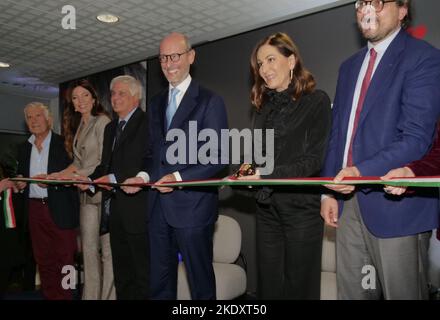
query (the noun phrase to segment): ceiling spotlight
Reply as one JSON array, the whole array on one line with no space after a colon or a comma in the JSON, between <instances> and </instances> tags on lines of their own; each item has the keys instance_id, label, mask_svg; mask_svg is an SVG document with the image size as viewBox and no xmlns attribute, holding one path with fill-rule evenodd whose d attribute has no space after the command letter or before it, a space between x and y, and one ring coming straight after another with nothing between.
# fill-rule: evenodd
<instances>
[{"instance_id":1,"label":"ceiling spotlight","mask_svg":"<svg viewBox=\"0 0 440 320\"><path fill-rule=\"evenodd\" d=\"M97 20L98 20L105 23L116 23L119 21L119 17L113 14L107 13L103 13L96 16Z\"/></svg>"},{"instance_id":2,"label":"ceiling spotlight","mask_svg":"<svg viewBox=\"0 0 440 320\"><path fill-rule=\"evenodd\" d=\"M7 68L11 66L9 63L1 62L0 63L0 67L3 68Z\"/></svg>"}]
</instances>

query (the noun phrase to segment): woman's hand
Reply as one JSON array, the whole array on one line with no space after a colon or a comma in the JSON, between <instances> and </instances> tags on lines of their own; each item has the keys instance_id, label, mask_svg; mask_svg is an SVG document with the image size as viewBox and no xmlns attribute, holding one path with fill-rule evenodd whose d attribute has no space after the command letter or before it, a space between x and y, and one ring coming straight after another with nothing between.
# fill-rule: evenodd
<instances>
[{"instance_id":1,"label":"woman's hand","mask_svg":"<svg viewBox=\"0 0 440 320\"><path fill-rule=\"evenodd\" d=\"M261 176L259 170L257 169L255 174L253 175L249 175L237 177L237 180L260 180L261 178Z\"/></svg>"}]
</instances>

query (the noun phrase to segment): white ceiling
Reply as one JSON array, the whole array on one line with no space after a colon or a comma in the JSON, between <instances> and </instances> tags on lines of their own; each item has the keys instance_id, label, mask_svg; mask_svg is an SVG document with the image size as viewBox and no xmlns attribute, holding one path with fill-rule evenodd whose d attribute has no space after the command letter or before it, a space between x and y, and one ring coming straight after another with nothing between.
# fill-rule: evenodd
<instances>
[{"instance_id":1,"label":"white ceiling","mask_svg":"<svg viewBox=\"0 0 440 320\"><path fill-rule=\"evenodd\" d=\"M38 96L57 96L57 83L147 58L156 54L161 37L174 30L187 34L193 44L214 40L313 12L354 1L346 0L151 0L0 0L0 61L11 63L12 68L0 68L0 89L29 91ZM65 4L74 6L76 10L76 30L64 30L60 24L64 15L60 12ZM113 25L104 24L97 21L96 15L103 12L110 12L120 16L120 22Z\"/></svg>"}]
</instances>

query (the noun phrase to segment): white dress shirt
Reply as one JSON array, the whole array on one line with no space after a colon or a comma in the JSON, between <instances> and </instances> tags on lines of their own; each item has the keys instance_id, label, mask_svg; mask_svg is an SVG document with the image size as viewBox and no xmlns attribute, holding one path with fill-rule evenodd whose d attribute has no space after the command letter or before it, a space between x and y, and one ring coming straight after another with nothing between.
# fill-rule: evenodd
<instances>
[{"instance_id":1,"label":"white dress shirt","mask_svg":"<svg viewBox=\"0 0 440 320\"><path fill-rule=\"evenodd\" d=\"M372 80L376 69L380 62L385 52L391 43L399 32L401 28L399 28L389 36L379 43L374 46L368 41L368 49L361 67L357 80L353 98L351 111L349 121L346 139L343 161L343 168L346 168L347 162L348 152L353 131L354 120L363 80L365 76L367 70L370 57L370 49L373 48L377 53L375 63L371 77Z\"/></svg>"},{"instance_id":2,"label":"white dress shirt","mask_svg":"<svg viewBox=\"0 0 440 320\"><path fill-rule=\"evenodd\" d=\"M170 102L171 98L171 90L176 87L179 91L177 95L176 96L176 101L177 109L178 109L183 98L192 81L192 77L188 74L188 75L180 84L175 87L174 87L170 84L169 83L168 98L168 103ZM150 179L150 178L147 172L141 171L135 176L137 177L141 177L144 181L144 183L148 183ZM173 172L173 174L177 181L182 181L181 174L177 171Z\"/></svg>"},{"instance_id":3,"label":"white dress shirt","mask_svg":"<svg viewBox=\"0 0 440 320\"><path fill-rule=\"evenodd\" d=\"M35 143L35 135L31 135L31 136L27 141L32 144L32 148L31 152L29 172L29 176L32 177L39 174L47 174L48 162L49 151L52 134L50 130L48 134L45 138L42 143L42 148L41 153L38 149ZM46 188L42 188L35 183L31 183L29 186L29 198L48 198L48 193Z\"/></svg>"}]
</instances>

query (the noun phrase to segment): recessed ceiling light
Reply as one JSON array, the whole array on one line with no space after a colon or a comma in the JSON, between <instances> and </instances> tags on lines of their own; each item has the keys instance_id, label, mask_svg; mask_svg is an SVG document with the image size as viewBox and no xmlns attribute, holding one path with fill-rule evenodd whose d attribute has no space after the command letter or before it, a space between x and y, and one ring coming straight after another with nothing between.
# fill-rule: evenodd
<instances>
[{"instance_id":1,"label":"recessed ceiling light","mask_svg":"<svg viewBox=\"0 0 440 320\"><path fill-rule=\"evenodd\" d=\"M1 62L0 63L0 67L3 68L7 68L11 66L9 63Z\"/></svg>"},{"instance_id":2,"label":"recessed ceiling light","mask_svg":"<svg viewBox=\"0 0 440 320\"><path fill-rule=\"evenodd\" d=\"M96 16L97 20L98 20L105 23L116 23L119 21L119 17L115 15L108 13L103 13Z\"/></svg>"}]
</instances>

